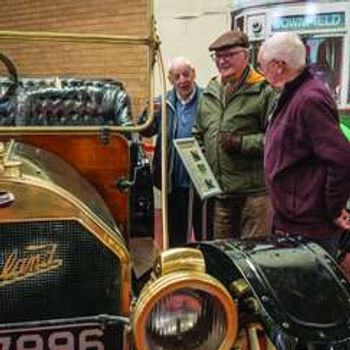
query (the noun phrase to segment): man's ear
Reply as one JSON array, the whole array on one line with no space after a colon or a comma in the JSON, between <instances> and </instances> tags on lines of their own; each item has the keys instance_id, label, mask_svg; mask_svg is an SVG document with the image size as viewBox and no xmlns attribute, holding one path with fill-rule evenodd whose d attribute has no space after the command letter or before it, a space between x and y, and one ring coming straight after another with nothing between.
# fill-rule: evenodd
<instances>
[{"instance_id":1,"label":"man's ear","mask_svg":"<svg viewBox=\"0 0 350 350\"><path fill-rule=\"evenodd\" d=\"M173 85L172 73L170 71L168 74L168 81Z\"/></svg>"},{"instance_id":2,"label":"man's ear","mask_svg":"<svg viewBox=\"0 0 350 350\"><path fill-rule=\"evenodd\" d=\"M248 49L245 49L244 52L246 56L247 59L249 59L250 54Z\"/></svg>"}]
</instances>

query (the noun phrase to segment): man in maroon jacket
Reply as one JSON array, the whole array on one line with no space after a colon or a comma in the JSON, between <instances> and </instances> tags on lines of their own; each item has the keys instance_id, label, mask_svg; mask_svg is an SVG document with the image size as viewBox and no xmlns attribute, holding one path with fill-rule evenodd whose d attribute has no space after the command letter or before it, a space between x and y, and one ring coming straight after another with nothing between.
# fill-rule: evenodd
<instances>
[{"instance_id":1,"label":"man in maroon jacket","mask_svg":"<svg viewBox=\"0 0 350 350\"><path fill-rule=\"evenodd\" d=\"M333 253L340 235L345 230L350 230L350 214L344 209L350 194L350 145L340 131L337 109L329 91L322 81L312 75L306 66L306 50L300 38L294 33L280 33L268 39L260 48L258 58L261 69L272 86L282 92L276 106L270 117L265 143L265 157L264 161L266 181L270 192L275 212L274 227L276 233L287 234L296 234L316 241Z\"/></svg>"}]
</instances>

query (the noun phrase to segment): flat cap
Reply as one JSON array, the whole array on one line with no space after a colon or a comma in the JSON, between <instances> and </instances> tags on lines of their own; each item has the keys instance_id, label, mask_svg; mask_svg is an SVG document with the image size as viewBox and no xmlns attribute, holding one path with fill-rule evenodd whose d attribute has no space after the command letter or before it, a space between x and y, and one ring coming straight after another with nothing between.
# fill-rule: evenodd
<instances>
[{"instance_id":1,"label":"flat cap","mask_svg":"<svg viewBox=\"0 0 350 350\"><path fill-rule=\"evenodd\" d=\"M209 51L214 51L231 47L240 46L242 47L249 48L249 42L248 38L246 34L240 31L233 31L231 30L226 32L217 38L209 47Z\"/></svg>"}]
</instances>

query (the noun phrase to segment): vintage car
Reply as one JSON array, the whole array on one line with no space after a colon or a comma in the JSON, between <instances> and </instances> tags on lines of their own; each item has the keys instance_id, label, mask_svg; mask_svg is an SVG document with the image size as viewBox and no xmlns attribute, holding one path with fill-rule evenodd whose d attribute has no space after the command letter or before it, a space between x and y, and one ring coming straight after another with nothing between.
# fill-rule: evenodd
<instances>
[{"instance_id":1,"label":"vintage car","mask_svg":"<svg viewBox=\"0 0 350 350\"><path fill-rule=\"evenodd\" d=\"M301 349L346 349L350 344L350 294L349 283L333 259L319 246L296 237L276 237L266 241L225 240L193 243L181 248L166 250L158 254L151 269L141 274L137 273L135 259L130 253L130 243L133 233L153 237L152 190L147 163L133 136L128 133L110 132L108 125L129 124L128 97L122 85L115 81L90 81L70 78L18 79L14 65L5 56L1 56L11 75L1 82L0 123L4 126L0 136L0 349L70 349L89 350L118 349L158 350ZM84 125L73 132L57 126ZM101 125L95 133L84 127L88 124ZM29 131L16 132L16 127L30 125Z\"/></svg>"}]
</instances>

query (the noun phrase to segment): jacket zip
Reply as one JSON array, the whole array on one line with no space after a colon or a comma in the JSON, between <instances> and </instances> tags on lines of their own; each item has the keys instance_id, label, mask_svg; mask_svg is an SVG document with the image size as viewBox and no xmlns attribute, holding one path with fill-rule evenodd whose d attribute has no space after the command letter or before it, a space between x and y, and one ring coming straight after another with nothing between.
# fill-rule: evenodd
<instances>
[{"instance_id":1,"label":"jacket zip","mask_svg":"<svg viewBox=\"0 0 350 350\"><path fill-rule=\"evenodd\" d=\"M216 94L211 91L205 91L202 95L207 94L211 96L220 103L221 109L221 115L218 117L220 118L218 132L216 136L216 151L218 159L218 178L217 180L220 186L222 187L221 167L220 165L221 163L220 156L220 152L219 146L220 148L219 141L219 136L221 128L221 126L224 114L224 106L221 100Z\"/></svg>"}]
</instances>

